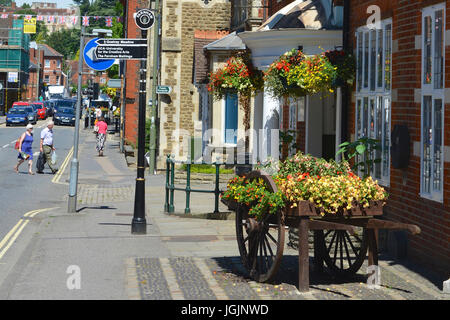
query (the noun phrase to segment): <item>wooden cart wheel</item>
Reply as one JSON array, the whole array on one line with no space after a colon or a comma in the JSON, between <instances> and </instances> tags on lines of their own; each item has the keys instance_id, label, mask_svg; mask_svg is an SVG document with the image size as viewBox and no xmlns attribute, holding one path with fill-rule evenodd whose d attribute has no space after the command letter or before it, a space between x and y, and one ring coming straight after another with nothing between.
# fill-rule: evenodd
<instances>
[{"instance_id":1,"label":"wooden cart wheel","mask_svg":"<svg viewBox=\"0 0 450 320\"><path fill-rule=\"evenodd\" d=\"M238 247L243 265L248 270L250 277L259 282L269 282L274 278L281 263L283 254L285 237L285 227L282 221L280 211L276 215L266 214L260 221L248 216L249 208L239 205L236 211L236 231ZM257 172L253 172L247 177L250 179L262 177L271 192L276 192L276 186L271 177Z\"/></svg>"},{"instance_id":2,"label":"wooden cart wheel","mask_svg":"<svg viewBox=\"0 0 450 320\"><path fill-rule=\"evenodd\" d=\"M319 245L321 250L323 259L330 270L335 276L346 277L354 275L361 267L366 257L368 248L368 239L366 229L359 227L355 227L355 233L353 234L345 230L324 230L318 241L320 243L315 243L315 246Z\"/></svg>"}]
</instances>

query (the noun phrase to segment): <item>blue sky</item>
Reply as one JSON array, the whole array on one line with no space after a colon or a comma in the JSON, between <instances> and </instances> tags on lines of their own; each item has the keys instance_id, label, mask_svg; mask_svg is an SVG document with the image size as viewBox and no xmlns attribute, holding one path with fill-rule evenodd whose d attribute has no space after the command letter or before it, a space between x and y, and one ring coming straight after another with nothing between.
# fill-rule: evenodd
<instances>
[{"instance_id":1,"label":"blue sky","mask_svg":"<svg viewBox=\"0 0 450 320\"><path fill-rule=\"evenodd\" d=\"M64 8L68 7L73 4L73 1L71 0L60 0L56 1L52 0L16 0L16 5L20 7L21 6L25 3L29 4L30 6L32 3L33 2L46 2L57 3L57 8Z\"/></svg>"}]
</instances>

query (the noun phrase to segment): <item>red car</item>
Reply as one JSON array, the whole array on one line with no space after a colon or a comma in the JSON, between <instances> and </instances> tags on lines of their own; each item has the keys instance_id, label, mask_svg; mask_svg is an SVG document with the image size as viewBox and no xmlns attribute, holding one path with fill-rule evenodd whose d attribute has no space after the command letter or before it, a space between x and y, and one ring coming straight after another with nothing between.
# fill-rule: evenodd
<instances>
[{"instance_id":1,"label":"red car","mask_svg":"<svg viewBox=\"0 0 450 320\"><path fill-rule=\"evenodd\" d=\"M17 107L22 107L29 106L31 105L27 102L17 101L19 102L14 102L12 106L12 108Z\"/></svg>"},{"instance_id":2,"label":"red car","mask_svg":"<svg viewBox=\"0 0 450 320\"><path fill-rule=\"evenodd\" d=\"M44 104L44 103L40 101L35 101L37 102L32 102L33 105L38 106L37 109L37 114L39 119L47 119L48 115L48 113L47 109Z\"/></svg>"}]
</instances>

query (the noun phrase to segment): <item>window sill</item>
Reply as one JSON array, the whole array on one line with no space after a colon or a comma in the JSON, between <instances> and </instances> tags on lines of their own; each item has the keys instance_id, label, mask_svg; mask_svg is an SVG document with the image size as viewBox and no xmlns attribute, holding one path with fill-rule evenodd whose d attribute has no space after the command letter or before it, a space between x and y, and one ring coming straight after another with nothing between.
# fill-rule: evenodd
<instances>
[{"instance_id":1,"label":"window sill","mask_svg":"<svg viewBox=\"0 0 450 320\"><path fill-rule=\"evenodd\" d=\"M430 194L419 193L420 197L428 200L440 203L443 203L443 197L442 195L436 196L434 196Z\"/></svg>"}]
</instances>

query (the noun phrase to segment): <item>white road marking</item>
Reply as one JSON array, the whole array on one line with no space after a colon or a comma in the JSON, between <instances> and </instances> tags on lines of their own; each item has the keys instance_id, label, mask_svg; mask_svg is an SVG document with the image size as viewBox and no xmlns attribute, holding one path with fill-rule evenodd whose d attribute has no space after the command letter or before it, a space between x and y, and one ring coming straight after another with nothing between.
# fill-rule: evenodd
<instances>
[{"instance_id":1,"label":"white road marking","mask_svg":"<svg viewBox=\"0 0 450 320\"><path fill-rule=\"evenodd\" d=\"M5 148L10 145L8 144L5 145L1 148Z\"/></svg>"}]
</instances>

